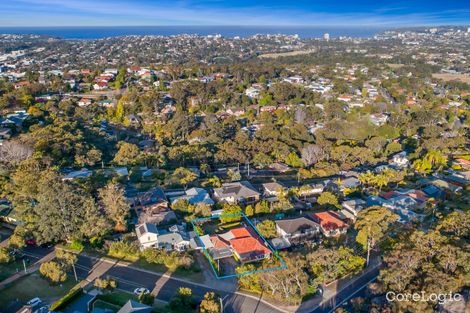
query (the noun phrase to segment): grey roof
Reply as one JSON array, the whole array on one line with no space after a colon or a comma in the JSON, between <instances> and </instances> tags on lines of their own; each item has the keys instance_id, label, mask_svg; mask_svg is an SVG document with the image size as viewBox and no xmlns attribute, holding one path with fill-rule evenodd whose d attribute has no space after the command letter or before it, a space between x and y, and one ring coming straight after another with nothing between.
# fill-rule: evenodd
<instances>
[{"instance_id":1,"label":"grey roof","mask_svg":"<svg viewBox=\"0 0 470 313\"><path fill-rule=\"evenodd\" d=\"M185 191L186 194L181 196L170 198L170 202L173 203L181 199L185 199L189 202L187 203L194 205L200 203L204 203L208 205L213 205L214 201L211 199L209 194L205 189L195 187L197 188L192 188Z\"/></svg>"},{"instance_id":2,"label":"grey roof","mask_svg":"<svg viewBox=\"0 0 470 313\"><path fill-rule=\"evenodd\" d=\"M319 224L312 221L304 217L299 217L299 218L275 221L278 227L285 231L286 233L291 234L298 231L300 229L312 228L319 229Z\"/></svg>"},{"instance_id":3,"label":"grey roof","mask_svg":"<svg viewBox=\"0 0 470 313\"><path fill-rule=\"evenodd\" d=\"M77 171L75 171L71 172L64 176L63 179L68 180L78 178L83 178L90 177L93 173L93 171L85 168L82 169Z\"/></svg>"},{"instance_id":4,"label":"grey roof","mask_svg":"<svg viewBox=\"0 0 470 313\"><path fill-rule=\"evenodd\" d=\"M264 189L272 192L276 192L284 189L285 188L281 183L277 182L269 182L271 183L266 183L262 184L262 185Z\"/></svg>"},{"instance_id":5,"label":"grey roof","mask_svg":"<svg viewBox=\"0 0 470 313\"><path fill-rule=\"evenodd\" d=\"M286 249L290 247L291 246L290 242L286 239L281 237L282 238L274 238L270 240L270 242L274 249L278 250L282 249Z\"/></svg>"},{"instance_id":6,"label":"grey roof","mask_svg":"<svg viewBox=\"0 0 470 313\"><path fill-rule=\"evenodd\" d=\"M148 233L153 233L158 235L158 231L157 227L153 224L147 223L143 223L145 224L138 225L136 228L136 232L138 237L140 237L145 234Z\"/></svg>"},{"instance_id":7,"label":"grey roof","mask_svg":"<svg viewBox=\"0 0 470 313\"><path fill-rule=\"evenodd\" d=\"M227 247L223 248L214 248L209 251L211 255L214 260L217 260L225 258L230 257L233 255L232 251Z\"/></svg>"},{"instance_id":8,"label":"grey roof","mask_svg":"<svg viewBox=\"0 0 470 313\"><path fill-rule=\"evenodd\" d=\"M366 203L364 200L360 199L351 199L346 201L345 201L341 204L347 205L353 208L359 207L363 207L367 204Z\"/></svg>"},{"instance_id":9,"label":"grey roof","mask_svg":"<svg viewBox=\"0 0 470 313\"><path fill-rule=\"evenodd\" d=\"M189 236L187 234L175 232L169 232L167 233L163 233L158 236L158 240L159 244L167 244L174 245L186 240L189 240Z\"/></svg>"},{"instance_id":10,"label":"grey roof","mask_svg":"<svg viewBox=\"0 0 470 313\"><path fill-rule=\"evenodd\" d=\"M140 193L138 196L138 200L139 204L144 206L147 205L167 202L167 200L164 192L161 188L157 187L151 189L146 192Z\"/></svg>"},{"instance_id":11,"label":"grey roof","mask_svg":"<svg viewBox=\"0 0 470 313\"><path fill-rule=\"evenodd\" d=\"M341 186L345 188L351 188L355 187L360 184L360 182L357 178L353 177L349 177L341 181Z\"/></svg>"},{"instance_id":12,"label":"grey roof","mask_svg":"<svg viewBox=\"0 0 470 313\"><path fill-rule=\"evenodd\" d=\"M146 305L132 300L128 300L128 302L116 313L131 313L135 312L144 313L149 313L152 311L152 307Z\"/></svg>"},{"instance_id":13,"label":"grey roof","mask_svg":"<svg viewBox=\"0 0 470 313\"><path fill-rule=\"evenodd\" d=\"M223 184L223 187L214 189L214 193L221 197L233 197L238 199L251 197L255 196L259 196L261 194L247 181L239 181L241 182L227 183Z\"/></svg>"}]
</instances>

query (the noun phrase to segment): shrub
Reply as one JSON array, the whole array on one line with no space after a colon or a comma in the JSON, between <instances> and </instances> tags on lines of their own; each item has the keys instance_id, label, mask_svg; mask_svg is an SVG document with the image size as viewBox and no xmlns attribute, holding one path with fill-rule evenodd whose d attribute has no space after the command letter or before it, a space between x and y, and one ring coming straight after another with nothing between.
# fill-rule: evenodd
<instances>
[{"instance_id":1,"label":"shrub","mask_svg":"<svg viewBox=\"0 0 470 313\"><path fill-rule=\"evenodd\" d=\"M58 310L62 308L66 305L71 302L80 295L82 294L83 289L78 285L73 288L63 297L52 304L49 310L54 311Z\"/></svg>"},{"instance_id":2,"label":"shrub","mask_svg":"<svg viewBox=\"0 0 470 313\"><path fill-rule=\"evenodd\" d=\"M115 280L108 278L107 279L97 278L94 283L94 286L100 289L114 289L117 287L117 283Z\"/></svg>"},{"instance_id":3,"label":"shrub","mask_svg":"<svg viewBox=\"0 0 470 313\"><path fill-rule=\"evenodd\" d=\"M164 255L161 250L153 249L155 248L148 248L142 251L142 256L145 260L146 262L150 263L159 264L163 264L164 262Z\"/></svg>"},{"instance_id":4,"label":"shrub","mask_svg":"<svg viewBox=\"0 0 470 313\"><path fill-rule=\"evenodd\" d=\"M8 249L6 248L0 247L0 263L8 263L14 260L14 257L11 255L10 254Z\"/></svg>"},{"instance_id":5,"label":"shrub","mask_svg":"<svg viewBox=\"0 0 470 313\"><path fill-rule=\"evenodd\" d=\"M57 283L66 281L67 277L67 274L59 263L52 261L48 262L42 263L39 270L42 275L53 283Z\"/></svg>"},{"instance_id":6,"label":"shrub","mask_svg":"<svg viewBox=\"0 0 470 313\"><path fill-rule=\"evenodd\" d=\"M84 249L84 246L80 241L76 240L72 240L67 246L67 248L80 252Z\"/></svg>"},{"instance_id":7,"label":"shrub","mask_svg":"<svg viewBox=\"0 0 470 313\"><path fill-rule=\"evenodd\" d=\"M63 264L69 268L70 268L71 265L76 263L78 258L76 254L69 252L63 249L56 249L56 258L60 260L62 264Z\"/></svg>"},{"instance_id":8,"label":"shrub","mask_svg":"<svg viewBox=\"0 0 470 313\"><path fill-rule=\"evenodd\" d=\"M9 246L15 248L21 248L25 246L25 240L24 236L20 234L15 232L9 239Z\"/></svg>"},{"instance_id":9,"label":"shrub","mask_svg":"<svg viewBox=\"0 0 470 313\"><path fill-rule=\"evenodd\" d=\"M318 197L317 202L318 204L323 205L327 205L336 206L338 205L338 201L337 197L333 194L329 192L324 192Z\"/></svg>"},{"instance_id":10,"label":"shrub","mask_svg":"<svg viewBox=\"0 0 470 313\"><path fill-rule=\"evenodd\" d=\"M264 220L263 222L259 223L256 227L259 233L267 239L269 239L273 238L277 236L276 225L273 221L269 220Z\"/></svg>"},{"instance_id":11,"label":"shrub","mask_svg":"<svg viewBox=\"0 0 470 313\"><path fill-rule=\"evenodd\" d=\"M150 294L146 294L142 293L139 296L139 302L148 305L153 305L155 298L155 297Z\"/></svg>"},{"instance_id":12,"label":"shrub","mask_svg":"<svg viewBox=\"0 0 470 313\"><path fill-rule=\"evenodd\" d=\"M223 206L223 210L222 215L220 219L222 223L228 223L240 221L242 217L240 214L243 210L237 205L225 203Z\"/></svg>"},{"instance_id":13,"label":"shrub","mask_svg":"<svg viewBox=\"0 0 470 313\"><path fill-rule=\"evenodd\" d=\"M109 248L108 255L112 257L118 258L133 262L137 261L139 258L139 250L138 246L133 243L124 241L118 241L112 243Z\"/></svg>"},{"instance_id":14,"label":"shrub","mask_svg":"<svg viewBox=\"0 0 470 313\"><path fill-rule=\"evenodd\" d=\"M203 300L201 302L199 310L200 313L219 313L221 312L220 301L220 297L216 294L213 292L207 292L204 296Z\"/></svg>"},{"instance_id":15,"label":"shrub","mask_svg":"<svg viewBox=\"0 0 470 313\"><path fill-rule=\"evenodd\" d=\"M195 302L192 294L192 290L190 288L180 287L177 293L174 297L170 302L169 304L169 308L174 312L188 312L192 311L195 307Z\"/></svg>"}]
</instances>

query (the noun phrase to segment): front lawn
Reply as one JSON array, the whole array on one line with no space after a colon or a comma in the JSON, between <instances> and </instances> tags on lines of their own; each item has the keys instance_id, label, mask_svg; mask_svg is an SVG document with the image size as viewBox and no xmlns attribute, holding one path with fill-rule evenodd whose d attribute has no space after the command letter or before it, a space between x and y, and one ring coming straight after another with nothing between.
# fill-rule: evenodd
<instances>
[{"instance_id":1,"label":"front lawn","mask_svg":"<svg viewBox=\"0 0 470 313\"><path fill-rule=\"evenodd\" d=\"M21 260L16 260L13 262L0 264L0 281L2 281L16 273L23 270L23 265Z\"/></svg>"},{"instance_id":2,"label":"front lawn","mask_svg":"<svg viewBox=\"0 0 470 313\"><path fill-rule=\"evenodd\" d=\"M0 308L6 308L18 298L21 302L26 302L35 297L39 297L44 301L51 302L65 295L76 283L73 279L68 279L65 283L55 286L51 286L48 281L44 279L37 273L33 273L16 281L0 292Z\"/></svg>"},{"instance_id":3,"label":"front lawn","mask_svg":"<svg viewBox=\"0 0 470 313\"><path fill-rule=\"evenodd\" d=\"M107 303L121 307L129 300L133 300L138 302L138 297L131 293L126 292L117 290L109 293L102 294L97 296L97 299Z\"/></svg>"}]
</instances>

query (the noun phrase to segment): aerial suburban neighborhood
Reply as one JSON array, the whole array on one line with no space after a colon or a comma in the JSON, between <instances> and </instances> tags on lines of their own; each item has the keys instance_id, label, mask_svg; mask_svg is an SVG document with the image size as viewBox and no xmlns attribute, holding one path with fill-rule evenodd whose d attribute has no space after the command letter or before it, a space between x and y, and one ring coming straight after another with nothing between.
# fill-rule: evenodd
<instances>
[{"instance_id":1,"label":"aerial suburban neighborhood","mask_svg":"<svg viewBox=\"0 0 470 313\"><path fill-rule=\"evenodd\" d=\"M92 312L97 313L170 312L309 312L467 312L470 304L470 26L435 26L385 29L372 36L337 36L326 33L316 37L275 34L240 36L182 34L174 35L133 35L78 39L36 34L1 34L0 44L0 312ZM388 295L420 292L460 294L460 300L407 302L391 301Z\"/></svg>"}]
</instances>

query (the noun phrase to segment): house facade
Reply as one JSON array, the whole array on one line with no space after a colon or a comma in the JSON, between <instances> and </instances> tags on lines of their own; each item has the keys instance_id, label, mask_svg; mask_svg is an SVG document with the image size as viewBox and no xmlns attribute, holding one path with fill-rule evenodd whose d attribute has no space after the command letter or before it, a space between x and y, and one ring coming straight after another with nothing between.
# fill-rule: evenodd
<instances>
[{"instance_id":1,"label":"house facade","mask_svg":"<svg viewBox=\"0 0 470 313\"><path fill-rule=\"evenodd\" d=\"M194 236L183 229L184 228L177 225L171 226L168 230L164 229L159 229L153 224L145 223L140 225L136 226L136 232L140 245L141 249L149 248L153 248L162 249L168 251L183 251L187 250L190 246L190 241Z\"/></svg>"},{"instance_id":2,"label":"house facade","mask_svg":"<svg viewBox=\"0 0 470 313\"><path fill-rule=\"evenodd\" d=\"M278 236L288 242L290 246L302 244L306 242L312 241L317 239L321 236L320 225L317 223L304 217L299 217L299 218L280 220L276 221L276 229Z\"/></svg>"}]
</instances>

